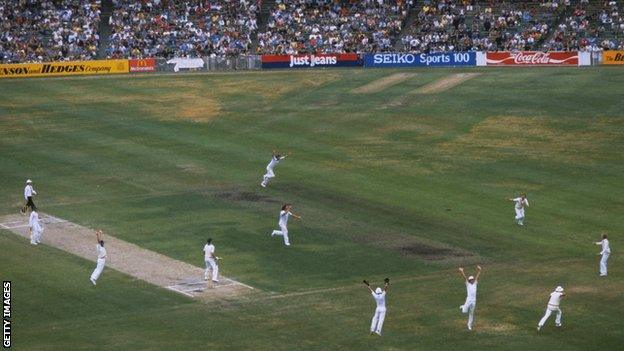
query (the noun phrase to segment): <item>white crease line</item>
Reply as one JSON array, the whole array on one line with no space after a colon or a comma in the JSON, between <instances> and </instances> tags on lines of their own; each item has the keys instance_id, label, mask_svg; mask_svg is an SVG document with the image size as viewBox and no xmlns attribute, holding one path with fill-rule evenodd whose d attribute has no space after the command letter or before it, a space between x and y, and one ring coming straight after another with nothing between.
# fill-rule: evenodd
<instances>
[{"instance_id":1,"label":"white crease line","mask_svg":"<svg viewBox=\"0 0 624 351\"><path fill-rule=\"evenodd\" d=\"M0 222L0 226L6 229L10 229L11 228L7 226L1 223Z\"/></svg>"},{"instance_id":2,"label":"white crease line","mask_svg":"<svg viewBox=\"0 0 624 351\"><path fill-rule=\"evenodd\" d=\"M17 220L19 221L11 221L3 223L3 224L7 225L5 224L11 225L9 224L21 223L25 222L22 220Z\"/></svg>"},{"instance_id":3,"label":"white crease line","mask_svg":"<svg viewBox=\"0 0 624 351\"><path fill-rule=\"evenodd\" d=\"M196 297L195 296L191 294L181 290L179 290L171 286L167 287L166 288L172 291L180 293L192 298Z\"/></svg>"},{"instance_id":4,"label":"white crease line","mask_svg":"<svg viewBox=\"0 0 624 351\"><path fill-rule=\"evenodd\" d=\"M27 224L21 224L23 225L11 226L6 226L2 225L6 228L9 229L19 228L26 227L30 226Z\"/></svg>"},{"instance_id":5,"label":"white crease line","mask_svg":"<svg viewBox=\"0 0 624 351\"><path fill-rule=\"evenodd\" d=\"M238 284L242 286L246 287L252 290L255 290L255 288L251 286L245 284L229 278L227 278L227 279L236 284Z\"/></svg>"},{"instance_id":6,"label":"white crease line","mask_svg":"<svg viewBox=\"0 0 624 351\"><path fill-rule=\"evenodd\" d=\"M173 285L176 286L184 286L199 285L203 285L207 283L204 281L199 281L198 282L182 283L178 283Z\"/></svg>"},{"instance_id":7,"label":"white crease line","mask_svg":"<svg viewBox=\"0 0 624 351\"><path fill-rule=\"evenodd\" d=\"M60 223L65 222L67 221L65 220L48 214L45 214L46 217L44 218L51 218L55 220Z\"/></svg>"}]
</instances>

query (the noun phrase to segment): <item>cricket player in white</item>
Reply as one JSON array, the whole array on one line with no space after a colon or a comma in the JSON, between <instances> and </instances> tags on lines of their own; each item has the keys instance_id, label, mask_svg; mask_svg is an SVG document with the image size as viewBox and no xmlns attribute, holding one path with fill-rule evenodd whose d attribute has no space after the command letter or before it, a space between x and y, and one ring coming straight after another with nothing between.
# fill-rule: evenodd
<instances>
[{"instance_id":1,"label":"cricket player in white","mask_svg":"<svg viewBox=\"0 0 624 351\"><path fill-rule=\"evenodd\" d=\"M97 243L96 249L97 253L97 265L90 277L90 281L95 285L97 280L101 274L105 266L106 259L107 253L104 247L104 242L101 237L103 231L99 230L96 231Z\"/></svg>"},{"instance_id":2,"label":"cricket player in white","mask_svg":"<svg viewBox=\"0 0 624 351\"><path fill-rule=\"evenodd\" d=\"M26 200L26 204L20 209L21 214L25 214L29 207L33 212L36 208L36 207L33 201L32 197L37 194L37 193L32 186L32 181L31 179L27 179L25 188L24 189L24 199Z\"/></svg>"},{"instance_id":3,"label":"cricket player in white","mask_svg":"<svg viewBox=\"0 0 624 351\"><path fill-rule=\"evenodd\" d=\"M603 234L602 236L602 240L598 242L595 242L596 245L600 245L602 249L600 253L597 254L601 256L600 265L600 277L607 276L607 262L611 252L610 250L608 238L607 234Z\"/></svg>"},{"instance_id":4,"label":"cricket player in white","mask_svg":"<svg viewBox=\"0 0 624 351\"><path fill-rule=\"evenodd\" d=\"M211 278L214 283L218 282L218 277L219 269L217 261L220 258L215 255L215 247L212 243L212 239L209 238L203 249L205 256L205 262L206 266L204 276L204 280L208 280L210 270L213 273Z\"/></svg>"},{"instance_id":5,"label":"cricket player in white","mask_svg":"<svg viewBox=\"0 0 624 351\"><path fill-rule=\"evenodd\" d=\"M522 226L525 216L525 207L529 207L529 203L525 193L520 193L520 197L514 198L510 198L509 201L515 202L515 209L516 215L515 219L518 225Z\"/></svg>"},{"instance_id":6,"label":"cricket player in white","mask_svg":"<svg viewBox=\"0 0 624 351\"><path fill-rule=\"evenodd\" d=\"M41 235L43 231L43 228L40 223L38 213L35 208L31 213L29 219L29 227L31 235L30 237L30 241L32 245L38 245L41 241Z\"/></svg>"},{"instance_id":7,"label":"cricket player in white","mask_svg":"<svg viewBox=\"0 0 624 351\"><path fill-rule=\"evenodd\" d=\"M463 278L465 282L467 293L466 300L464 304L460 306L461 313L468 313L469 317L468 318L467 326L468 330L472 330L474 322L474 312L476 307L477 287L479 278L482 271L481 266L477 266L477 270L476 277L471 276L467 277L466 276L462 267L459 268L459 271Z\"/></svg>"},{"instance_id":8,"label":"cricket player in white","mask_svg":"<svg viewBox=\"0 0 624 351\"><path fill-rule=\"evenodd\" d=\"M555 323L556 327L561 327L561 320L562 312L559 306L561 298L566 295L562 286L557 286L554 292L550 293L550 298L547 306L545 314L538 324L537 329L539 332L553 312L557 312Z\"/></svg>"},{"instance_id":9,"label":"cricket player in white","mask_svg":"<svg viewBox=\"0 0 624 351\"><path fill-rule=\"evenodd\" d=\"M376 303L376 308L371 323L370 334L373 335L375 334L381 336L381 333L386 313L385 297L389 286L389 278L384 278L384 288L377 287L374 291L366 280L363 281L371 293Z\"/></svg>"},{"instance_id":10,"label":"cricket player in white","mask_svg":"<svg viewBox=\"0 0 624 351\"><path fill-rule=\"evenodd\" d=\"M273 230L270 236L280 235L278 236L283 236L284 243L286 246L290 246L290 241L289 241L287 225L289 217L292 216L298 219L301 219L301 217L291 212L292 206L291 204L286 204L282 206L282 210L280 211L279 220L278 224L281 230Z\"/></svg>"},{"instance_id":11,"label":"cricket player in white","mask_svg":"<svg viewBox=\"0 0 624 351\"><path fill-rule=\"evenodd\" d=\"M281 156L281 155L277 153L274 149L273 154L273 155L270 162L269 163L266 168L266 172L263 177L263 181L261 182L261 186L263 187L267 187L267 186L271 180L271 179L275 177L274 171L274 167L278 165L281 160L285 159L288 155Z\"/></svg>"}]
</instances>

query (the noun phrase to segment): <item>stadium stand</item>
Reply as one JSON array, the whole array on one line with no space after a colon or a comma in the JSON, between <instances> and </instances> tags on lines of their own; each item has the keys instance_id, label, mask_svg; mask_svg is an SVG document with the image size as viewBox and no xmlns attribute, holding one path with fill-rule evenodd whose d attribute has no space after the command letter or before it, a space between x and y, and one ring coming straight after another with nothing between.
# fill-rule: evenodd
<instances>
[{"instance_id":1,"label":"stadium stand","mask_svg":"<svg viewBox=\"0 0 624 351\"><path fill-rule=\"evenodd\" d=\"M114 9L109 21L112 30L106 56L113 58L171 57L230 56L249 53L253 35L257 29L258 0L242 0L236 1L220 0L204 1L200 0L180 1L154 0L114 0Z\"/></svg>"},{"instance_id":2,"label":"stadium stand","mask_svg":"<svg viewBox=\"0 0 624 351\"><path fill-rule=\"evenodd\" d=\"M99 42L98 27L100 19L100 0L94 0L89 1L81 0L44 1L38 0L0 0L0 59L2 63L54 61L69 60L88 60L96 57Z\"/></svg>"},{"instance_id":3,"label":"stadium stand","mask_svg":"<svg viewBox=\"0 0 624 351\"><path fill-rule=\"evenodd\" d=\"M418 17L413 26L405 32L400 41L399 48L405 51L417 52L463 51L468 50L532 50L538 48L565 9L564 0L509 2L504 1L444 0L435 0L433 1L423 1L418 13Z\"/></svg>"},{"instance_id":4,"label":"stadium stand","mask_svg":"<svg viewBox=\"0 0 624 351\"><path fill-rule=\"evenodd\" d=\"M336 1L328 0L278 0L275 7L271 12L266 31L258 34L258 53L263 54L337 53L352 52L380 52L392 50L394 38L401 32L404 21L413 2L412 0L340 0Z\"/></svg>"},{"instance_id":5,"label":"stadium stand","mask_svg":"<svg viewBox=\"0 0 624 351\"><path fill-rule=\"evenodd\" d=\"M496 0L264 0L193 0L183 1L161 0L87 0L0 0L0 59L2 63L71 60L86 60L98 58L191 57L222 57L246 54L284 54L405 51L418 52L481 50L585 50L624 49L624 19L621 1L557 0L502 1Z\"/></svg>"},{"instance_id":6,"label":"stadium stand","mask_svg":"<svg viewBox=\"0 0 624 351\"><path fill-rule=\"evenodd\" d=\"M622 14L621 4L617 1L597 1L581 0L573 3L567 11L565 19L558 25L554 34L544 45L544 49L551 50L579 50L596 51L613 49L624 50L624 17Z\"/></svg>"}]
</instances>

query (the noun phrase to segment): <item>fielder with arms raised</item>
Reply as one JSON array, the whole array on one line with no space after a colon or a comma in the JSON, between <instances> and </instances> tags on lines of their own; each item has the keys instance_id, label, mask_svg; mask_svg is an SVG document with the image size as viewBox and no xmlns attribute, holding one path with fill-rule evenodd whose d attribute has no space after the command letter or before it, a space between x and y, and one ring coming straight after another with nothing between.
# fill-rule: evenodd
<instances>
[{"instance_id":1,"label":"fielder with arms raised","mask_svg":"<svg viewBox=\"0 0 624 351\"><path fill-rule=\"evenodd\" d=\"M482 270L481 266L477 266L477 270L476 277L471 276L467 277L466 276L462 267L459 268L459 271L465 282L467 293L466 300L464 304L460 306L461 313L468 313L469 317L468 318L467 326L468 330L472 330L474 322L474 313L476 306L477 286L480 275Z\"/></svg>"},{"instance_id":2,"label":"fielder with arms raised","mask_svg":"<svg viewBox=\"0 0 624 351\"><path fill-rule=\"evenodd\" d=\"M97 244L96 248L97 254L97 265L90 277L90 281L95 285L97 280L101 274L105 266L106 259L107 253L104 247L104 241L102 240L102 236L103 232L99 229L96 233Z\"/></svg>"},{"instance_id":3,"label":"fielder with arms raised","mask_svg":"<svg viewBox=\"0 0 624 351\"><path fill-rule=\"evenodd\" d=\"M386 313L385 297L389 286L389 278L384 278L384 285L383 289L378 287L374 290L371 288L369 283L365 279L363 282L367 287L371 293L376 303L376 309L373 317L371 323L370 333L371 335L375 334L381 336L381 333Z\"/></svg>"},{"instance_id":4,"label":"fielder with arms raised","mask_svg":"<svg viewBox=\"0 0 624 351\"><path fill-rule=\"evenodd\" d=\"M272 157L269 163L266 168L266 172L263 177L263 181L261 182L261 186L266 188L271 180L271 179L275 177L274 168L274 167L278 165L281 160L285 159L288 155L281 155L274 150L273 153Z\"/></svg>"}]
</instances>

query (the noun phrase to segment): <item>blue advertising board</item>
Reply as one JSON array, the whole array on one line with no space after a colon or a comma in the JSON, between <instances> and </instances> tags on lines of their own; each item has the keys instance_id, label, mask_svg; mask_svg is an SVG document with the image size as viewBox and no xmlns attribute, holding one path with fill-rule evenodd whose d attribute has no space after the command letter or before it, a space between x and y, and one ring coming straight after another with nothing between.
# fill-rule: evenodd
<instances>
[{"instance_id":1,"label":"blue advertising board","mask_svg":"<svg viewBox=\"0 0 624 351\"><path fill-rule=\"evenodd\" d=\"M408 53L388 53L366 54L364 60L364 67L426 67L471 66L476 66L476 52L442 52L438 53L427 53L416 54Z\"/></svg>"}]
</instances>

